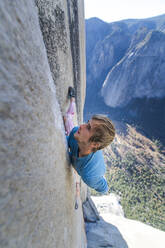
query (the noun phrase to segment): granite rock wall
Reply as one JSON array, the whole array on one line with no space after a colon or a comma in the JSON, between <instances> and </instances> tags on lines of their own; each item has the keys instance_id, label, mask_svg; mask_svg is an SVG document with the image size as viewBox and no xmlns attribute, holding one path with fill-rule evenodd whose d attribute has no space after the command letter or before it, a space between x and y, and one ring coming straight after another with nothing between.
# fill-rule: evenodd
<instances>
[{"instance_id":1,"label":"granite rock wall","mask_svg":"<svg viewBox=\"0 0 165 248\"><path fill-rule=\"evenodd\" d=\"M77 90L77 107L79 120L82 120L82 111L85 83L83 74L85 67L83 57L83 40L77 40L80 55L77 59L80 71L77 79L75 79L73 62L74 60L71 45L67 1L49 1L17 0L12 1L7 0L0 2L0 76L0 197L0 248L23 248L73 248L86 247L86 241L81 204L81 199L79 199L79 210L74 210L75 198L75 175L72 168L69 164L61 110L64 112L68 104L67 95L67 89L69 85L75 85ZM49 23L48 17L43 17L47 10L43 10L46 2L52 9L54 21ZM79 28L79 33L83 32L83 12L80 8L84 1L78 1L77 5L82 23L81 25L76 24ZM44 26L49 35L43 36L39 25ZM86 187L82 184L81 194L85 200L86 194ZM74 9L70 6L70 11Z\"/></svg>"},{"instance_id":2,"label":"granite rock wall","mask_svg":"<svg viewBox=\"0 0 165 248\"><path fill-rule=\"evenodd\" d=\"M66 94L68 85L74 86L76 90L76 96L78 119L79 122L82 122L83 116L83 106L85 94L85 88L83 82L85 82L85 49L84 16L84 2L81 0L72 0L74 1L66 0L56 0L58 1L50 0L35 0L36 4L38 7L39 19L45 45L47 50L47 54L51 72L57 91L57 97L61 107L62 112L65 112L68 105L67 103Z\"/></svg>"}]
</instances>

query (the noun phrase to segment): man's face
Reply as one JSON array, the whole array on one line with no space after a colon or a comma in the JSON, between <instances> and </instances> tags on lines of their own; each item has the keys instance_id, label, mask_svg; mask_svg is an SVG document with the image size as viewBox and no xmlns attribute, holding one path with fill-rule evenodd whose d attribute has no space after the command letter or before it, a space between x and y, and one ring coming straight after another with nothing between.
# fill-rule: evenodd
<instances>
[{"instance_id":1,"label":"man's face","mask_svg":"<svg viewBox=\"0 0 165 248\"><path fill-rule=\"evenodd\" d=\"M79 142L87 145L91 144L89 142L90 137L94 134L94 126L98 125L99 123L98 121L94 120L90 119L92 120L89 120L88 122L81 125L80 126L78 130L74 135L75 139Z\"/></svg>"}]
</instances>

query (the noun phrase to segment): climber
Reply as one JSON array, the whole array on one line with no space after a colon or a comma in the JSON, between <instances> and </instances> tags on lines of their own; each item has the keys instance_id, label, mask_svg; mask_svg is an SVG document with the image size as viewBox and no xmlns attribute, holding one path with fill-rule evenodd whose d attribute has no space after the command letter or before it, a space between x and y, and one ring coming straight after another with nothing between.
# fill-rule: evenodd
<instances>
[{"instance_id":1,"label":"climber","mask_svg":"<svg viewBox=\"0 0 165 248\"><path fill-rule=\"evenodd\" d=\"M113 141L115 134L115 129L110 119L103 115L94 115L88 122L83 124L78 127L74 127L73 122L74 111L75 105L75 92L73 88L69 86L68 94L70 101L70 105L66 114L64 118L64 124L67 137L70 157L71 162L73 166L84 182L90 187L101 193L108 193L108 187L107 182L104 176L105 172L105 165L101 149L107 146Z\"/></svg>"}]
</instances>

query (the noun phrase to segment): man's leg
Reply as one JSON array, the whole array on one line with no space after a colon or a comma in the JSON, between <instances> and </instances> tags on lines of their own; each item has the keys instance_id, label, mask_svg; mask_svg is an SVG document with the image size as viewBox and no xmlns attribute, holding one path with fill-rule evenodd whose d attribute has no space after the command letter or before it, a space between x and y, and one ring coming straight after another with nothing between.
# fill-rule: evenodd
<instances>
[{"instance_id":1,"label":"man's leg","mask_svg":"<svg viewBox=\"0 0 165 248\"><path fill-rule=\"evenodd\" d=\"M71 87L69 87L68 94L68 95L70 99L70 104L68 108L67 112L65 116L63 116L63 118L65 129L66 135L69 135L74 126L73 119L73 118L75 111L75 93L73 88Z\"/></svg>"},{"instance_id":2,"label":"man's leg","mask_svg":"<svg viewBox=\"0 0 165 248\"><path fill-rule=\"evenodd\" d=\"M68 114L74 115L75 111L75 100L72 96L70 99L70 104L68 108L67 113Z\"/></svg>"}]
</instances>

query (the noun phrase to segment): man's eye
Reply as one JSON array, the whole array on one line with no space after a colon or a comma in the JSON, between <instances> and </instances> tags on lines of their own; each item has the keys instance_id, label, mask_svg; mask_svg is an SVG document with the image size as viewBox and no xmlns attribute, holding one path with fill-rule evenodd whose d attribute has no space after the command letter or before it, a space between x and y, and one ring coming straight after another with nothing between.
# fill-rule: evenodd
<instances>
[{"instance_id":1,"label":"man's eye","mask_svg":"<svg viewBox=\"0 0 165 248\"><path fill-rule=\"evenodd\" d=\"M88 124L87 127L88 130L92 129L91 128L90 124Z\"/></svg>"}]
</instances>

